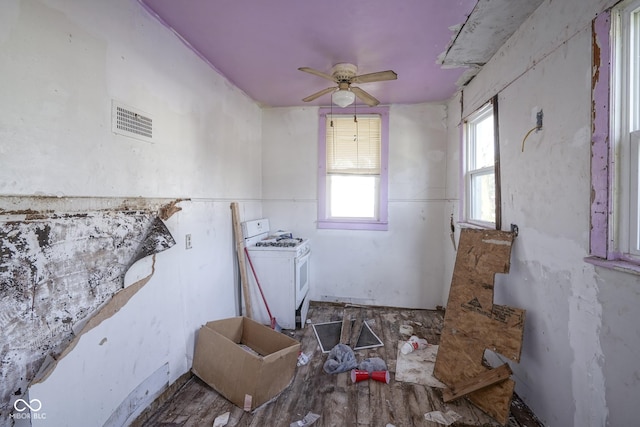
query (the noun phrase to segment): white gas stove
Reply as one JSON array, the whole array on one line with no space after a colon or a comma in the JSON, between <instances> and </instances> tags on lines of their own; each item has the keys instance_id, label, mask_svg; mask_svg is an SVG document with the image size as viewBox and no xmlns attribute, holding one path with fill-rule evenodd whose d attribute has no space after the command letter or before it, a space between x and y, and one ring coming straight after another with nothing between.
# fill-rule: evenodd
<instances>
[{"instance_id":1,"label":"white gas stove","mask_svg":"<svg viewBox=\"0 0 640 427\"><path fill-rule=\"evenodd\" d=\"M309 278L310 244L309 239L295 237L291 232L285 231L269 232L269 219L260 219L242 223L243 235L248 252L271 312L276 319L279 325L286 329L296 329L296 323L304 325L308 310L309 302L307 297L310 285ZM268 325L270 320L251 269L246 273L250 278L250 295L254 319Z\"/></svg>"}]
</instances>

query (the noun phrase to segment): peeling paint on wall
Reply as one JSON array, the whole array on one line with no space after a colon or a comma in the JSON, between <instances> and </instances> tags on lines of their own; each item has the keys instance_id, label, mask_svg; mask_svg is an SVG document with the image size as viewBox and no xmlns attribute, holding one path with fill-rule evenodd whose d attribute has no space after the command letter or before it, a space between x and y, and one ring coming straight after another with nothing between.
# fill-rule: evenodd
<instances>
[{"instance_id":1,"label":"peeling paint on wall","mask_svg":"<svg viewBox=\"0 0 640 427\"><path fill-rule=\"evenodd\" d=\"M609 165L610 161L609 142L609 110L610 81L609 63L611 58L609 34L610 28L610 10L600 14L592 23L592 112L591 167L592 184L591 189L591 219L590 242L590 254L607 259L608 228L608 222L610 206L609 193Z\"/></svg>"},{"instance_id":2,"label":"peeling paint on wall","mask_svg":"<svg viewBox=\"0 0 640 427\"><path fill-rule=\"evenodd\" d=\"M89 325L87 321L102 307L117 311L148 279L128 287L123 298L124 275L131 265L138 260L171 247L176 243L166 227L153 210L106 210L100 211L65 213L0 211L0 329L3 333L0 343L0 414L9 414L11 398L24 394L28 385L40 370L46 358L57 360L78 334L78 330Z\"/></svg>"}]
</instances>

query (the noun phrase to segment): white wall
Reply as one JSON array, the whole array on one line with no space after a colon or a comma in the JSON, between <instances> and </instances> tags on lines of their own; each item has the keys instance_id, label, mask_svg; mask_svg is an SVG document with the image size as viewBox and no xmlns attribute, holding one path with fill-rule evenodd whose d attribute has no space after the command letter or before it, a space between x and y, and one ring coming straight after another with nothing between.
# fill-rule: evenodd
<instances>
[{"instance_id":1,"label":"white wall","mask_svg":"<svg viewBox=\"0 0 640 427\"><path fill-rule=\"evenodd\" d=\"M496 278L495 302L527 309L522 359L519 364L512 364L517 392L546 424L552 426L617 426L637 424L636 405L640 401L638 320L640 316L638 278L629 274L599 269L583 261L589 250L591 88L591 20L612 1L573 0L561 2L546 1L471 82L464 90L463 116L468 114L497 93L499 98L503 229L508 229L510 223L518 224L520 232L513 249L510 274ZM523 153L521 147L524 136L535 124L535 113L539 107L544 110L544 129L528 137ZM455 148L460 140L450 128L448 145ZM453 180L447 184L451 195L456 192L460 182ZM458 109L458 97L449 103L450 112ZM450 168L458 162L458 156L450 155Z\"/></svg>"},{"instance_id":2,"label":"white wall","mask_svg":"<svg viewBox=\"0 0 640 427\"><path fill-rule=\"evenodd\" d=\"M0 5L0 196L50 195L76 197L123 197L192 198L166 223L179 244L158 256L153 278L120 312L83 337L75 350L58 364L59 370L38 386L51 425L101 425L131 392L168 367L170 382L190 368L195 330L204 321L236 314L229 201L240 200L244 218L270 217L273 228L287 228L312 239L312 298L383 305L431 308L445 303L455 256L448 237L448 219L458 207L459 119L497 93L500 105L504 229L512 222L520 227L509 275L497 278L496 302L528 309L522 363L513 365L518 392L548 426L634 425L640 393L639 279L633 275L596 268L582 260L588 254L591 19L613 0L572 0L544 3L464 90L464 114L457 95L446 107L428 104L391 107L390 139L389 232L316 230L317 108L261 109L198 58L132 0L78 2L9 0ZM114 135L109 131L112 98L154 115L158 139L153 145ZM537 106L545 110L544 131L531 135L523 153L519 147ZM184 234L192 233L194 249L184 250ZM71 396L57 392L73 389Z\"/></svg>"},{"instance_id":3,"label":"white wall","mask_svg":"<svg viewBox=\"0 0 640 427\"><path fill-rule=\"evenodd\" d=\"M322 230L316 229L317 207L318 108L277 108L263 110L263 214L271 220L272 228L284 228L311 239L312 252L311 269L311 299L391 306L431 308L444 303L443 289L445 281L443 243L447 237L443 221L448 204L445 195L446 169L446 110L444 105L422 104L407 106L392 105L390 111L389 175L389 231Z\"/></svg>"},{"instance_id":4,"label":"white wall","mask_svg":"<svg viewBox=\"0 0 640 427\"><path fill-rule=\"evenodd\" d=\"M31 398L40 397L49 425L102 425L135 388L168 364L168 381L173 381L190 368L196 329L205 321L236 315L236 305L230 201L240 200L242 217L261 217L261 111L256 104L201 60L133 0L75 2L10 0L0 6L0 196L27 196L50 195L67 198L72 210L74 198L116 198L120 197L191 198L178 204L184 209L165 222L178 244L157 257L154 277L115 315L81 338L77 346L47 380L31 388ZM153 116L156 142L151 144L111 133L111 102L113 98ZM193 249L185 250L184 243L186 233L192 234Z\"/></svg>"}]
</instances>

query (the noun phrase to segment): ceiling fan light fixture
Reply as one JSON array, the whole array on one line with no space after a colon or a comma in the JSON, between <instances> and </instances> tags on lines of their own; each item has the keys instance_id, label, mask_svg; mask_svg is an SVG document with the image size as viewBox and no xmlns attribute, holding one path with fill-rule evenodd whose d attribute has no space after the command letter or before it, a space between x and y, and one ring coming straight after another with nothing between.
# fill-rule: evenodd
<instances>
[{"instance_id":1,"label":"ceiling fan light fixture","mask_svg":"<svg viewBox=\"0 0 640 427\"><path fill-rule=\"evenodd\" d=\"M351 91L347 89L340 89L332 93L332 102L338 106L344 108L352 104L355 100L355 94Z\"/></svg>"}]
</instances>

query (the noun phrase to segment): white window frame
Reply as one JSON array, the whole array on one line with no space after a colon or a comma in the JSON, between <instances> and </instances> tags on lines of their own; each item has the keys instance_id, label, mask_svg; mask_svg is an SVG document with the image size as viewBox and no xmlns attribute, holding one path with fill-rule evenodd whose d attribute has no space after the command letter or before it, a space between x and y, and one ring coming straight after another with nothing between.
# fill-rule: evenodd
<instances>
[{"instance_id":1,"label":"white window frame","mask_svg":"<svg viewBox=\"0 0 640 427\"><path fill-rule=\"evenodd\" d=\"M612 38L611 107L611 139L613 146L612 158L614 163L612 184L613 194L613 208L610 214L610 234L612 238L610 252L614 258L640 263L639 220L640 216L638 186L640 159L639 155L640 133L640 92L637 87L640 76L640 46L638 33L640 32L640 0L625 1L613 10L611 24Z\"/></svg>"},{"instance_id":2,"label":"white window frame","mask_svg":"<svg viewBox=\"0 0 640 427\"><path fill-rule=\"evenodd\" d=\"M640 134L640 91L637 85L640 77L640 62L637 58L640 53L640 0L626 0L598 15L593 21L593 78L592 95L591 190L590 256L584 259L594 265L640 274L639 206Z\"/></svg>"},{"instance_id":3,"label":"white window frame","mask_svg":"<svg viewBox=\"0 0 640 427\"><path fill-rule=\"evenodd\" d=\"M500 229L500 219L500 197L499 193L500 189L498 185L499 172L497 135L497 128L496 124L497 118L496 100L494 100L484 105L467 117L464 121L464 134L463 138L464 144L463 150L464 154L463 171L464 183L463 222L482 227ZM494 178L495 209L493 221L486 221L476 218L472 214L476 205L473 197L474 193L473 188L475 178L484 176L492 174ZM494 140L492 141L494 149L494 161L490 166L480 167L476 167L474 163L476 142L475 125L486 118L493 115L494 131Z\"/></svg>"},{"instance_id":4,"label":"white window frame","mask_svg":"<svg viewBox=\"0 0 640 427\"><path fill-rule=\"evenodd\" d=\"M319 109L318 158L318 215L317 228L322 229L371 230L384 231L388 230L388 179L389 107L377 107L373 108L357 108L356 115L368 115L372 114L379 115L381 120L381 135L380 172L377 184L377 204L374 218L347 218L333 217L329 216L330 208L326 154L326 120L331 114L338 115L349 115L348 113L338 112L332 112L330 108L323 108Z\"/></svg>"}]
</instances>

